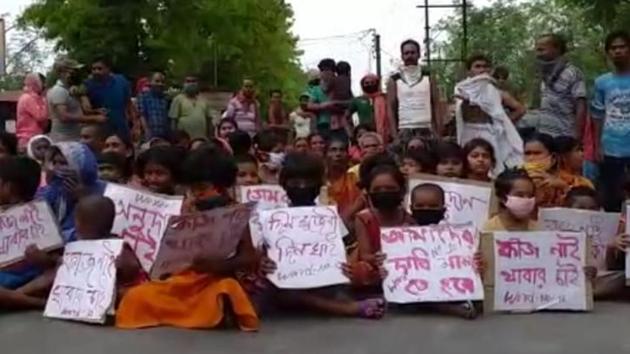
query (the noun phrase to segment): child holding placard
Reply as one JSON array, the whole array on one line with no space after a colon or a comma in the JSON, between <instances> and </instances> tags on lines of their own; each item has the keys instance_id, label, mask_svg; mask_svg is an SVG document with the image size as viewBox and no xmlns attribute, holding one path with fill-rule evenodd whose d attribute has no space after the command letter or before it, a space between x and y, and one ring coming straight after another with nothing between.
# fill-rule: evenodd
<instances>
[{"instance_id":1,"label":"child holding placard","mask_svg":"<svg viewBox=\"0 0 630 354\"><path fill-rule=\"evenodd\" d=\"M455 143L443 141L436 144L434 152L437 161L436 170L436 174L439 176L453 178L460 178L464 176L464 166L465 156L461 147Z\"/></svg>"},{"instance_id":2,"label":"child holding placard","mask_svg":"<svg viewBox=\"0 0 630 354\"><path fill-rule=\"evenodd\" d=\"M55 257L46 257L46 253L38 250L34 246L25 253L25 261L0 270L0 310L18 310L38 308L44 308L46 301L46 289L51 285L54 274ZM39 185L41 170L39 164L34 160L24 157L5 157L0 160L0 206L5 207L30 202L35 194Z\"/></svg>"},{"instance_id":3,"label":"child holding placard","mask_svg":"<svg viewBox=\"0 0 630 354\"><path fill-rule=\"evenodd\" d=\"M488 221L483 228L483 231L532 231L536 230L536 222L531 218L536 208L535 189L534 183L525 170L519 169L511 169L503 172L499 175L495 181L495 192L499 202L499 212Z\"/></svg>"},{"instance_id":4,"label":"child holding placard","mask_svg":"<svg viewBox=\"0 0 630 354\"><path fill-rule=\"evenodd\" d=\"M336 286L311 290L278 290L278 297L283 304L300 308L304 308L328 314L340 316L353 316L372 319L379 319L384 315L385 303L382 298L374 298L361 301L356 301L352 299L343 287ZM280 175L280 183L286 191L292 207L315 206L315 201L323 184L324 176L324 165L320 158L306 154L290 154L286 160ZM276 265L269 257L264 257L261 262L262 273L269 274L276 271Z\"/></svg>"},{"instance_id":5,"label":"child holding placard","mask_svg":"<svg viewBox=\"0 0 630 354\"><path fill-rule=\"evenodd\" d=\"M245 291L235 277L237 272L243 271L252 272L256 265L255 251L248 231L239 236L240 242L232 257L228 259L212 259L201 256L197 257L191 270L176 274L162 281L151 281L130 289L122 300L117 313L116 326L123 328L142 328L163 325L168 325L185 328L216 328L217 326L230 324L233 315L236 322L242 330L256 330L259 324L257 315ZM232 157L222 150L214 148L201 148L192 152L185 162L184 167L187 172L188 195L194 210L206 210L227 206L235 203L228 192L234 185L237 172L237 167Z\"/></svg>"},{"instance_id":6,"label":"child holding placard","mask_svg":"<svg viewBox=\"0 0 630 354\"><path fill-rule=\"evenodd\" d=\"M258 162L255 157L249 154L242 155L236 155L235 158L238 170L236 178L236 186L251 186L260 184L261 181L259 175L258 166Z\"/></svg>"}]
</instances>

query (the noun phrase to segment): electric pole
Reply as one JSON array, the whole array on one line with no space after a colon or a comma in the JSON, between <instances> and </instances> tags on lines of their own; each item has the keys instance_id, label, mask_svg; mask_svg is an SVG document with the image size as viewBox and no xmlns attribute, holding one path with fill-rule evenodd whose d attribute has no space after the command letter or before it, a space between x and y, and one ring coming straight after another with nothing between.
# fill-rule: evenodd
<instances>
[{"instance_id":1,"label":"electric pole","mask_svg":"<svg viewBox=\"0 0 630 354\"><path fill-rule=\"evenodd\" d=\"M381 77L382 73L381 60L381 38L379 34L375 32L374 33L373 35L375 56L376 62L376 66L377 76Z\"/></svg>"}]
</instances>

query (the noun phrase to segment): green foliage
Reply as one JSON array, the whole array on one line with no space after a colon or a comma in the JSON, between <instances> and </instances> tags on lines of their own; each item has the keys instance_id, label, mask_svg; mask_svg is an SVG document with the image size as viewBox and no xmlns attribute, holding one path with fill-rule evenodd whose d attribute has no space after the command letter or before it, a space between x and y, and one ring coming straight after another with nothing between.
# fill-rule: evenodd
<instances>
[{"instance_id":1,"label":"green foliage","mask_svg":"<svg viewBox=\"0 0 630 354\"><path fill-rule=\"evenodd\" d=\"M282 0L232 0L228 1L206 0L39 0L25 10L20 23L42 29L46 38L57 40L58 50L64 50L78 60L88 63L97 55L104 54L112 58L115 68L133 79L154 69L166 70L170 77L178 80L189 73L196 73L207 83L225 90L235 90L239 88L243 78L253 78L258 84L262 96L266 97L268 90L275 88L297 92L304 82L297 60L296 38L290 33L293 15L291 7Z\"/></svg>"},{"instance_id":2,"label":"green foliage","mask_svg":"<svg viewBox=\"0 0 630 354\"><path fill-rule=\"evenodd\" d=\"M512 0L500 0L487 7L474 7L468 10L469 54L483 53L489 56L495 65L506 66L510 71L510 80L513 91L523 99L527 99L527 94L537 82L533 49L536 37L546 33L559 33L569 40L570 51L569 56L572 61L583 70L589 82L606 70L606 61L601 44L605 35L603 26L596 26L587 21L589 9L550 0L539 0L528 2L519 2ZM446 33L446 40L435 43L433 50L438 52L442 58L459 58L462 46L462 22L461 12L440 22L436 29ZM465 69L461 63L435 63L433 69L439 76L444 90L450 95L456 82L463 77Z\"/></svg>"}]
</instances>

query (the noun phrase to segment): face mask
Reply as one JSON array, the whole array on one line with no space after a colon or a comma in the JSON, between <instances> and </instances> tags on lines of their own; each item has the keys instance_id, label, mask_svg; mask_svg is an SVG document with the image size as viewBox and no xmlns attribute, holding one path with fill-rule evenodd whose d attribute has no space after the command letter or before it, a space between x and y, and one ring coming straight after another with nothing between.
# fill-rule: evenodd
<instances>
[{"instance_id":1,"label":"face mask","mask_svg":"<svg viewBox=\"0 0 630 354\"><path fill-rule=\"evenodd\" d=\"M319 196L320 192L320 186L309 186L307 187L286 187L285 189L288 197L291 202L292 206L310 206L315 205L315 199Z\"/></svg>"},{"instance_id":2,"label":"face mask","mask_svg":"<svg viewBox=\"0 0 630 354\"><path fill-rule=\"evenodd\" d=\"M363 89L364 92L369 94L376 93L378 90L378 86L374 85L370 85L368 86L364 86Z\"/></svg>"},{"instance_id":3,"label":"face mask","mask_svg":"<svg viewBox=\"0 0 630 354\"><path fill-rule=\"evenodd\" d=\"M186 83L185 85L184 83L183 89L184 93L191 95L197 94L198 92L198 84L194 83Z\"/></svg>"},{"instance_id":4,"label":"face mask","mask_svg":"<svg viewBox=\"0 0 630 354\"><path fill-rule=\"evenodd\" d=\"M195 206L198 211L204 211L211 210L217 208L224 207L230 204L230 198L225 196L220 195L218 196L211 197L204 199L195 201Z\"/></svg>"},{"instance_id":5,"label":"face mask","mask_svg":"<svg viewBox=\"0 0 630 354\"><path fill-rule=\"evenodd\" d=\"M525 170L529 172L546 172L551 169L553 165L553 161L551 156L548 156L548 157L538 160L525 163L524 166Z\"/></svg>"},{"instance_id":6,"label":"face mask","mask_svg":"<svg viewBox=\"0 0 630 354\"><path fill-rule=\"evenodd\" d=\"M271 152L270 154L269 152L269 162L277 166L282 166L285 157L285 153L275 153Z\"/></svg>"},{"instance_id":7,"label":"face mask","mask_svg":"<svg viewBox=\"0 0 630 354\"><path fill-rule=\"evenodd\" d=\"M524 219L530 216L534 209L536 204L535 198L524 198L513 196L507 196L507 200L505 206L514 216L520 219Z\"/></svg>"},{"instance_id":8,"label":"face mask","mask_svg":"<svg viewBox=\"0 0 630 354\"><path fill-rule=\"evenodd\" d=\"M414 219L419 226L424 226L438 224L444 219L445 209L413 209L412 214Z\"/></svg>"},{"instance_id":9,"label":"face mask","mask_svg":"<svg viewBox=\"0 0 630 354\"><path fill-rule=\"evenodd\" d=\"M151 90L155 93L159 95L162 95L164 91L164 86L160 85L152 85L151 88Z\"/></svg>"},{"instance_id":10,"label":"face mask","mask_svg":"<svg viewBox=\"0 0 630 354\"><path fill-rule=\"evenodd\" d=\"M372 204L377 210L382 211L390 211L397 208L401 205L403 199L400 193L396 191L394 192L380 192L370 193L369 197Z\"/></svg>"}]
</instances>

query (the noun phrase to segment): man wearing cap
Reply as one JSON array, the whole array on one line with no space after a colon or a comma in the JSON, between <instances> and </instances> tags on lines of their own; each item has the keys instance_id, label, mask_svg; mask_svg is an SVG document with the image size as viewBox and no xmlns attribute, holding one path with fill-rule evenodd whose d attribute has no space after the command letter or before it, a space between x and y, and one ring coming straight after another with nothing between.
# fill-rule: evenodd
<instances>
[{"instance_id":1,"label":"man wearing cap","mask_svg":"<svg viewBox=\"0 0 630 354\"><path fill-rule=\"evenodd\" d=\"M91 77L84 82L91 105L95 108L104 109L107 113L107 123L106 127L109 133L115 133L127 139L130 139L130 120L135 120L131 112L135 111L132 106L131 99L132 94L131 90L131 86L124 76L110 72L112 65L109 59L105 57L99 57L94 59L91 68Z\"/></svg>"},{"instance_id":2,"label":"man wearing cap","mask_svg":"<svg viewBox=\"0 0 630 354\"><path fill-rule=\"evenodd\" d=\"M62 141L79 141L81 124L88 123L102 124L106 121L106 117L102 113L91 115L85 115L82 110L79 100L71 95L69 90L71 86L82 84L77 75L77 70L83 66L76 61L66 57L60 57L55 61L53 69L58 76L58 80L54 86L47 92L47 101L52 123L50 135L55 142Z\"/></svg>"}]
</instances>

